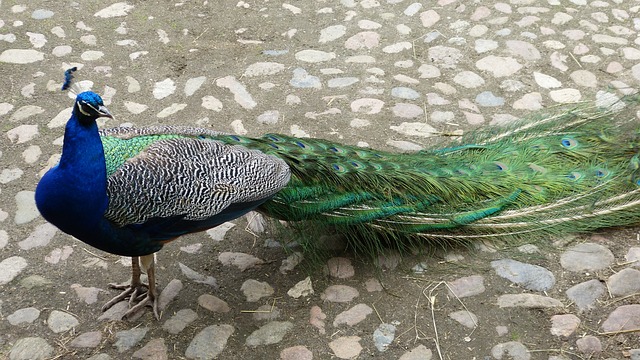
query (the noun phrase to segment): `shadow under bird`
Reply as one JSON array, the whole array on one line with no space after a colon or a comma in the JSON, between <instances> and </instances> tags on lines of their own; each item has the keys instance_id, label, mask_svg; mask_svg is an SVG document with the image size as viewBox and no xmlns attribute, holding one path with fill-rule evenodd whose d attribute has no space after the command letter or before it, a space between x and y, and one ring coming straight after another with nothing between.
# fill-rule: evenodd
<instances>
[{"instance_id":1,"label":"shadow under bird","mask_svg":"<svg viewBox=\"0 0 640 360\"><path fill-rule=\"evenodd\" d=\"M575 106L556 115L538 116L499 130L480 131L463 137L454 145L411 153L394 153L343 145L320 139L300 139L283 135L269 134L256 138L225 134L205 129L165 126L99 130L95 119L112 116L97 93L85 92L78 94L66 128L60 162L43 176L36 189L36 204L43 217L59 229L96 248L114 254L132 257L132 281L103 310L129 296L132 305L127 316L150 304L158 318L154 254L168 242L184 234L202 231L256 210L274 218L291 222L313 222L313 229L324 226L345 235L356 251L373 253L385 243L395 246L422 246L464 243L480 240L508 241L547 234L585 231L605 227L640 223L640 141L638 131L627 126L637 120L621 111L611 112L610 107L630 107L638 103L637 97L624 97L608 108ZM140 281L141 265L149 277L148 288Z\"/></svg>"}]
</instances>

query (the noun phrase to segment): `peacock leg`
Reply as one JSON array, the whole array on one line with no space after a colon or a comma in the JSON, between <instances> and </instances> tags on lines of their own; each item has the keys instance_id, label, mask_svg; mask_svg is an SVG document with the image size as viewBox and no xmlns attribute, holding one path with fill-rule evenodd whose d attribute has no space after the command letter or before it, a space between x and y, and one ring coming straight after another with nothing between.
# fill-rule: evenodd
<instances>
[{"instance_id":1,"label":"peacock leg","mask_svg":"<svg viewBox=\"0 0 640 360\"><path fill-rule=\"evenodd\" d=\"M154 311L154 315L159 319L157 308L157 292L155 284L155 277L154 254L140 257L132 257L132 274L130 283L125 285L117 284L110 284L111 288L123 290L120 294L113 298L102 307L103 312L117 303L129 297L129 305L130 309L122 316L125 318L138 311L142 307L146 306L152 300ZM141 282L141 270L140 266L141 262L147 273L150 286Z\"/></svg>"},{"instance_id":2,"label":"peacock leg","mask_svg":"<svg viewBox=\"0 0 640 360\"><path fill-rule=\"evenodd\" d=\"M146 295L143 299L141 293L140 298L135 300L141 300L136 305L131 307L124 315L125 318L135 313L142 308L146 306L151 306L153 310L154 315L157 320L160 320L160 316L158 310L158 297L155 278L155 254L140 256L140 262L145 269L147 274L149 284L148 285L148 291L146 291ZM132 294L132 300L134 297ZM138 266L138 271L140 270Z\"/></svg>"}]
</instances>

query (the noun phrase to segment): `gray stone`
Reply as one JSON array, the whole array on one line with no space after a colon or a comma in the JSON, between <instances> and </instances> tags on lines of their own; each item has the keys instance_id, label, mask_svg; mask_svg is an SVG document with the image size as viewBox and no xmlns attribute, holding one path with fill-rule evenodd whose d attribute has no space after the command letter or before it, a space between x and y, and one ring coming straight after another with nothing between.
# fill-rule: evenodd
<instances>
[{"instance_id":1,"label":"gray stone","mask_svg":"<svg viewBox=\"0 0 640 360\"><path fill-rule=\"evenodd\" d=\"M629 305L624 305L620 306L611 312L602 324L602 328L604 332L615 332L627 330L635 330L640 329L640 304L633 304Z\"/></svg>"},{"instance_id":2,"label":"gray stone","mask_svg":"<svg viewBox=\"0 0 640 360\"><path fill-rule=\"evenodd\" d=\"M448 316L452 319L464 326L468 328L472 329L478 326L478 319L476 315L466 310L461 310L449 314Z\"/></svg>"},{"instance_id":3,"label":"gray stone","mask_svg":"<svg viewBox=\"0 0 640 360\"><path fill-rule=\"evenodd\" d=\"M246 340L246 345L252 347L263 345L267 345L279 343L289 331L293 330L293 324L289 322L272 321L264 325L249 335Z\"/></svg>"},{"instance_id":4,"label":"gray stone","mask_svg":"<svg viewBox=\"0 0 640 360\"><path fill-rule=\"evenodd\" d=\"M484 277L477 275L470 276L457 279L449 283L448 284L449 293L459 298L463 298L472 296L480 294L485 291L484 282Z\"/></svg>"},{"instance_id":5,"label":"gray stone","mask_svg":"<svg viewBox=\"0 0 640 360\"><path fill-rule=\"evenodd\" d=\"M640 292L640 271L635 269L626 268L611 276L610 276L607 282L610 293L614 296L625 296Z\"/></svg>"},{"instance_id":6,"label":"gray stone","mask_svg":"<svg viewBox=\"0 0 640 360\"><path fill-rule=\"evenodd\" d=\"M423 345L420 345L405 353L397 360L432 360L432 351Z\"/></svg>"},{"instance_id":7,"label":"gray stone","mask_svg":"<svg viewBox=\"0 0 640 360\"><path fill-rule=\"evenodd\" d=\"M319 89L323 87L320 80L317 76L310 75L305 69L301 68L297 68L293 70L293 76L290 81L290 85L297 88L315 88Z\"/></svg>"},{"instance_id":8,"label":"gray stone","mask_svg":"<svg viewBox=\"0 0 640 360\"><path fill-rule=\"evenodd\" d=\"M475 101L481 106L489 107L500 106L504 105L504 98L496 96L490 91L484 91L477 95Z\"/></svg>"},{"instance_id":9,"label":"gray stone","mask_svg":"<svg viewBox=\"0 0 640 360\"><path fill-rule=\"evenodd\" d=\"M76 317L68 313L57 310L53 310L50 314L47 321L48 326L54 333L58 333L67 331L79 325L79 322Z\"/></svg>"},{"instance_id":10,"label":"gray stone","mask_svg":"<svg viewBox=\"0 0 640 360\"><path fill-rule=\"evenodd\" d=\"M9 360L43 360L52 357L54 349L45 339L37 337L25 337L17 340L9 352Z\"/></svg>"},{"instance_id":11,"label":"gray stone","mask_svg":"<svg viewBox=\"0 0 640 360\"><path fill-rule=\"evenodd\" d=\"M191 323L196 320L198 316L196 312L190 309L181 309L174 315L165 322L162 327L164 330L172 334L178 334Z\"/></svg>"},{"instance_id":12,"label":"gray stone","mask_svg":"<svg viewBox=\"0 0 640 360\"><path fill-rule=\"evenodd\" d=\"M555 276L548 270L539 266L524 263L510 259L504 259L491 262L491 265L495 270L498 275L515 283L522 286L527 289L537 291L547 291L553 287L555 283Z\"/></svg>"},{"instance_id":13,"label":"gray stone","mask_svg":"<svg viewBox=\"0 0 640 360\"><path fill-rule=\"evenodd\" d=\"M413 100L417 99L420 97L420 93L410 88L404 87L395 87L391 89L391 95L398 98L402 99Z\"/></svg>"},{"instance_id":14,"label":"gray stone","mask_svg":"<svg viewBox=\"0 0 640 360\"><path fill-rule=\"evenodd\" d=\"M361 338L357 336L346 336L335 339L328 344L335 356L341 359L352 359L357 358L363 349L359 342L360 342Z\"/></svg>"},{"instance_id":15,"label":"gray stone","mask_svg":"<svg viewBox=\"0 0 640 360\"><path fill-rule=\"evenodd\" d=\"M349 302L359 296L359 292L355 288L345 285L332 285L325 289L325 290L321 295L321 299L326 301L333 302Z\"/></svg>"},{"instance_id":16,"label":"gray stone","mask_svg":"<svg viewBox=\"0 0 640 360\"><path fill-rule=\"evenodd\" d=\"M606 287L598 280L594 279L576 285L568 289L566 292L567 297L572 301L573 301L580 311L582 311L594 308L595 301L606 293Z\"/></svg>"},{"instance_id":17,"label":"gray stone","mask_svg":"<svg viewBox=\"0 0 640 360\"><path fill-rule=\"evenodd\" d=\"M563 304L558 300L552 298L539 295L535 294L507 294L499 296L497 303L500 308L510 307L539 308L544 308L563 307Z\"/></svg>"},{"instance_id":18,"label":"gray stone","mask_svg":"<svg viewBox=\"0 0 640 360\"><path fill-rule=\"evenodd\" d=\"M378 326L378 327L374 332L373 336L374 344L378 350L378 351L382 352L386 351L389 345L394 341L396 328L393 324L383 323Z\"/></svg>"},{"instance_id":19,"label":"gray stone","mask_svg":"<svg viewBox=\"0 0 640 360\"><path fill-rule=\"evenodd\" d=\"M93 332L88 332L81 334L69 343L69 346L75 348L93 348L97 347L100 343L102 339L102 333L99 331L91 331Z\"/></svg>"},{"instance_id":20,"label":"gray stone","mask_svg":"<svg viewBox=\"0 0 640 360\"><path fill-rule=\"evenodd\" d=\"M153 360L167 360L168 358L167 348L165 344L165 340L161 338L151 340L143 347L132 354L132 357L136 359Z\"/></svg>"},{"instance_id":21,"label":"gray stone","mask_svg":"<svg viewBox=\"0 0 640 360\"><path fill-rule=\"evenodd\" d=\"M158 311L164 311L169 303L176 298L183 287L183 285L181 281L177 279L172 279L162 290L158 297Z\"/></svg>"},{"instance_id":22,"label":"gray stone","mask_svg":"<svg viewBox=\"0 0 640 360\"><path fill-rule=\"evenodd\" d=\"M189 359L208 360L216 358L224 349L227 343L228 338L233 334L234 328L230 325L225 324L223 325L212 325L207 327L198 333L193 339L189 345L185 353L185 357Z\"/></svg>"},{"instance_id":23,"label":"gray stone","mask_svg":"<svg viewBox=\"0 0 640 360\"><path fill-rule=\"evenodd\" d=\"M528 360L532 357L528 350L522 343L515 341L510 342L502 343L496 345L491 349L491 353L494 358L500 360L504 359L521 360ZM507 357L504 356L507 355Z\"/></svg>"},{"instance_id":24,"label":"gray stone","mask_svg":"<svg viewBox=\"0 0 640 360\"><path fill-rule=\"evenodd\" d=\"M588 335L575 341L579 351L585 354L592 356L598 354L602 352L602 345L600 340L596 336Z\"/></svg>"},{"instance_id":25,"label":"gray stone","mask_svg":"<svg viewBox=\"0 0 640 360\"><path fill-rule=\"evenodd\" d=\"M266 282L260 282L256 280L252 279L247 279L242 285L240 289L246 297L248 302L255 302L264 297L270 296L274 293L274 289Z\"/></svg>"},{"instance_id":26,"label":"gray stone","mask_svg":"<svg viewBox=\"0 0 640 360\"><path fill-rule=\"evenodd\" d=\"M139 327L128 330L118 331L115 335L117 340L114 345L120 353L124 352L130 349L143 339L149 329L145 327Z\"/></svg>"},{"instance_id":27,"label":"gray stone","mask_svg":"<svg viewBox=\"0 0 640 360\"><path fill-rule=\"evenodd\" d=\"M365 304L357 304L351 308L338 314L335 318L333 324L334 327L344 324L352 326L366 319L367 316L373 313L373 309Z\"/></svg>"},{"instance_id":28,"label":"gray stone","mask_svg":"<svg viewBox=\"0 0 640 360\"><path fill-rule=\"evenodd\" d=\"M11 325L17 325L23 323L32 323L38 318L40 314L39 310L33 307L27 307L29 308L24 308L17 310L13 313L7 316L6 320L7 319Z\"/></svg>"},{"instance_id":29,"label":"gray stone","mask_svg":"<svg viewBox=\"0 0 640 360\"><path fill-rule=\"evenodd\" d=\"M305 346L300 345L298 346L290 347L282 350L280 353L280 360L313 360L313 353Z\"/></svg>"},{"instance_id":30,"label":"gray stone","mask_svg":"<svg viewBox=\"0 0 640 360\"><path fill-rule=\"evenodd\" d=\"M565 314L561 315L555 315L551 317L552 326L550 331L552 335L558 336L562 337L567 338L574 334L580 325L581 321L578 317L572 314Z\"/></svg>"},{"instance_id":31,"label":"gray stone","mask_svg":"<svg viewBox=\"0 0 640 360\"><path fill-rule=\"evenodd\" d=\"M600 244L592 243L583 243L573 246L562 253L560 260L562 267L569 270L578 272L600 270L606 268L614 262L614 256L610 250Z\"/></svg>"},{"instance_id":32,"label":"gray stone","mask_svg":"<svg viewBox=\"0 0 640 360\"><path fill-rule=\"evenodd\" d=\"M44 9L37 9L32 12L31 16L33 19L40 20L49 18L53 16L54 12L50 10Z\"/></svg>"}]
</instances>

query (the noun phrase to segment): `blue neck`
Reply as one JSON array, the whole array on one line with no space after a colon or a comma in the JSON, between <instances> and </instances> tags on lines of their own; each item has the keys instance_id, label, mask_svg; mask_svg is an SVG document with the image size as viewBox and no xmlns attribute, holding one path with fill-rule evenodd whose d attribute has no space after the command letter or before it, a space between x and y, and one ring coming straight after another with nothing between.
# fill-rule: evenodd
<instances>
[{"instance_id":1,"label":"blue neck","mask_svg":"<svg viewBox=\"0 0 640 360\"><path fill-rule=\"evenodd\" d=\"M43 217L66 233L70 234L91 245L97 241L100 236L96 232L96 228L103 219L104 213L108 205L106 168L104 153L95 119L87 118L80 114L76 107L66 125L62 155L59 164L47 172L40 181L36 189L36 204Z\"/></svg>"}]
</instances>

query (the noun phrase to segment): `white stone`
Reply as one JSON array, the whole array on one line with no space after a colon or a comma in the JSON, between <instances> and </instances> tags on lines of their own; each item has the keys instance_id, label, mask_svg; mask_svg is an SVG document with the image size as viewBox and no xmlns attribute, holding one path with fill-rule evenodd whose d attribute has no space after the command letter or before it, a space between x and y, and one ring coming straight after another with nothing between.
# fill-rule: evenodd
<instances>
[{"instance_id":1,"label":"white stone","mask_svg":"<svg viewBox=\"0 0 640 360\"><path fill-rule=\"evenodd\" d=\"M160 111L157 115L158 118L164 118L172 115L186 108L187 104L183 103L174 103Z\"/></svg>"},{"instance_id":2,"label":"white stone","mask_svg":"<svg viewBox=\"0 0 640 360\"><path fill-rule=\"evenodd\" d=\"M155 83L153 92L153 96L157 99L162 99L174 93L176 88L174 81L168 78L162 81Z\"/></svg>"},{"instance_id":3,"label":"white stone","mask_svg":"<svg viewBox=\"0 0 640 360\"><path fill-rule=\"evenodd\" d=\"M346 31L346 27L343 25L335 25L322 29L320 32L319 42L324 43L332 41L337 39L345 35Z\"/></svg>"},{"instance_id":4,"label":"white stone","mask_svg":"<svg viewBox=\"0 0 640 360\"><path fill-rule=\"evenodd\" d=\"M139 114L147 110L148 106L146 105L130 101L124 101L123 103L126 109L133 114Z\"/></svg>"},{"instance_id":5,"label":"white stone","mask_svg":"<svg viewBox=\"0 0 640 360\"><path fill-rule=\"evenodd\" d=\"M295 54L295 58L300 61L308 62L313 63L328 61L336 58L336 54L333 52L324 52L324 51L308 49L309 50L304 50L300 51Z\"/></svg>"},{"instance_id":6,"label":"white stone","mask_svg":"<svg viewBox=\"0 0 640 360\"><path fill-rule=\"evenodd\" d=\"M533 74L535 82L540 86L547 89L560 87L562 84L560 81L553 77L536 71L535 70Z\"/></svg>"},{"instance_id":7,"label":"white stone","mask_svg":"<svg viewBox=\"0 0 640 360\"><path fill-rule=\"evenodd\" d=\"M581 100L581 94L579 90L571 88L565 88L567 89L562 89L550 91L549 94L550 98L556 102L561 103L573 103L577 102Z\"/></svg>"},{"instance_id":8,"label":"white stone","mask_svg":"<svg viewBox=\"0 0 640 360\"><path fill-rule=\"evenodd\" d=\"M436 133L440 133L436 129L429 125L423 122L403 122L398 126L390 126L390 130L391 129L405 135L412 136L428 137L432 136Z\"/></svg>"},{"instance_id":9,"label":"white stone","mask_svg":"<svg viewBox=\"0 0 640 360\"><path fill-rule=\"evenodd\" d=\"M21 125L17 127L8 131L7 136L12 143L19 144L27 142L31 140L38 135L38 125Z\"/></svg>"},{"instance_id":10,"label":"white stone","mask_svg":"<svg viewBox=\"0 0 640 360\"><path fill-rule=\"evenodd\" d=\"M213 96L204 96L202 99L202 106L206 109L212 110L218 112L222 110L223 106L222 102Z\"/></svg>"},{"instance_id":11,"label":"white stone","mask_svg":"<svg viewBox=\"0 0 640 360\"><path fill-rule=\"evenodd\" d=\"M0 62L18 64L26 64L41 61L44 59L44 53L33 49L8 49L0 53Z\"/></svg>"},{"instance_id":12,"label":"white stone","mask_svg":"<svg viewBox=\"0 0 640 360\"><path fill-rule=\"evenodd\" d=\"M118 17L125 16L135 7L124 2L118 2L120 3L115 3L101 10L94 14L94 16L104 18Z\"/></svg>"}]
</instances>

